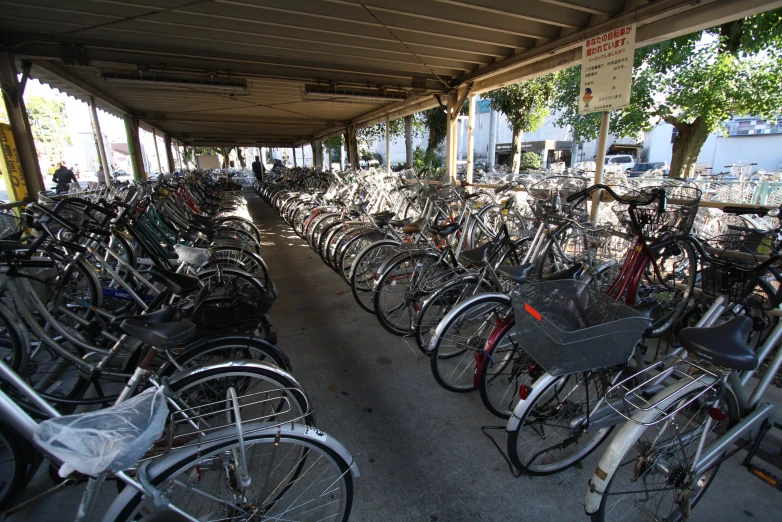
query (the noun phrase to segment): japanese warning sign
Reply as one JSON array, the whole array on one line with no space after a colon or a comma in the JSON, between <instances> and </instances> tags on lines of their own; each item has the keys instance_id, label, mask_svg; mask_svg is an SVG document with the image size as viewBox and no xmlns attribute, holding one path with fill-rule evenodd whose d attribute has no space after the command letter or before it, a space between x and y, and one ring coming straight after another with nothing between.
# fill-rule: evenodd
<instances>
[{"instance_id":1,"label":"japanese warning sign","mask_svg":"<svg viewBox=\"0 0 782 522\"><path fill-rule=\"evenodd\" d=\"M620 28L616 28L588 39L583 43L581 77L581 88L579 98L579 114L594 112L608 111L629 105L631 89L636 26L632 24Z\"/></svg>"}]
</instances>

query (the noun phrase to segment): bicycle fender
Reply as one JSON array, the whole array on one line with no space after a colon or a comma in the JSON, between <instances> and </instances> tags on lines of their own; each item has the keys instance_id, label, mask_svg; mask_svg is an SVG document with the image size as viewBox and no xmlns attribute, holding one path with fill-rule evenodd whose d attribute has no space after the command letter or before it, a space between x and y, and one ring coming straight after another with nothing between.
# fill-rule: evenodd
<instances>
[{"instance_id":1,"label":"bicycle fender","mask_svg":"<svg viewBox=\"0 0 782 522\"><path fill-rule=\"evenodd\" d=\"M433 349L440 337L446 324L451 320L451 318L463 312L465 308L472 306L472 304L481 299L496 298L510 302L511 298L507 295L503 293L483 293L472 297L462 302L449 312L440 322L435 329L435 331L431 338L429 348L431 350Z\"/></svg>"},{"instance_id":2,"label":"bicycle fender","mask_svg":"<svg viewBox=\"0 0 782 522\"><path fill-rule=\"evenodd\" d=\"M550 384L562 376L553 376L547 372L536 380L532 389L527 398L519 401L510 417L506 426L506 432L509 433L518 429L521 419L524 415L528 406L535 403L538 396L549 387Z\"/></svg>"},{"instance_id":3,"label":"bicycle fender","mask_svg":"<svg viewBox=\"0 0 782 522\"><path fill-rule=\"evenodd\" d=\"M612 440L602 456L592 477L589 482L589 488L585 500L585 512L590 515L596 513L600 506L603 494L622 458L636 442L647 426L638 423L650 423L659 415L659 409L664 409L678 401L683 394L693 391L691 380L687 379L682 380L665 388L650 400L651 405L659 402L658 408L653 408L647 411L638 411L633 415L632 420L625 423ZM709 386L715 378L703 376L704 383Z\"/></svg>"},{"instance_id":4,"label":"bicycle fender","mask_svg":"<svg viewBox=\"0 0 782 522\"><path fill-rule=\"evenodd\" d=\"M307 440L324 445L334 452L348 464L352 474L356 478L361 477L355 460L348 451L338 440L318 429L300 424L286 423L282 425L268 422L242 424L245 439L251 438L253 433L264 431L270 435L279 434L280 440ZM227 440L236 440L236 428L229 427L217 431L202 438L199 444L173 451L151 462L146 468L148 481L153 485L157 485L160 476L187 457L192 458L198 453L206 453L225 445ZM133 501L139 491L132 487L126 487L116 498L104 515L103 522L115 522L123 511L126 505Z\"/></svg>"}]
</instances>

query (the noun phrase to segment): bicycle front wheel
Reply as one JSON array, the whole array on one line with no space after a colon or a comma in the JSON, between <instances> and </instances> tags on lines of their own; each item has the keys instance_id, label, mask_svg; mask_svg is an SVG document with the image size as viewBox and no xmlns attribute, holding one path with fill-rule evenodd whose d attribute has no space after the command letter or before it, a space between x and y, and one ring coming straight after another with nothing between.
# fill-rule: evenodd
<instances>
[{"instance_id":1,"label":"bicycle front wheel","mask_svg":"<svg viewBox=\"0 0 782 522\"><path fill-rule=\"evenodd\" d=\"M174 452L150 465L148 474L151 484L166 491L165 497L194 518L204 521L245 520L272 521L282 520L346 522L349 518L353 500L352 459L336 440L322 433L318 436L301 425L286 425L272 428L257 424L249 424L244 427L244 448L240 447L235 427L214 434L219 440ZM104 521L133 521L155 510L153 502L132 488L126 488L106 513ZM250 485L244 488L239 484L238 473L241 469L236 455L243 449L246 456Z\"/></svg>"}]
</instances>

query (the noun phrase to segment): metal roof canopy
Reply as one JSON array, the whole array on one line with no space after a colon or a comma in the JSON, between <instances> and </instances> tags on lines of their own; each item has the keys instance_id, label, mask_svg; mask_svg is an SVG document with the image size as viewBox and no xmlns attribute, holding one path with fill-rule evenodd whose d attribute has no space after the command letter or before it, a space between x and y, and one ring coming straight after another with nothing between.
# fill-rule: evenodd
<instances>
[{"instance_id":1,"label":"metal roof canopy","mask_svg":"<svg viewBox=\"0 0 782 522\"><path fill-rule=\"evenodd\" d=\"M456 88L478 93L577 64L581 58L581 41L598 32L636 22L639 47L782 6L782 0L533 0L514 2L506 0L243 0L1 0L0 29L5 50L33 63L31 76L86 102L93 95L99 108L116 115L129 114L186 144L292 146L341 133L348 125L366 126L438 106L433 94L446 93Z\"/></svg>"}]
</instances>

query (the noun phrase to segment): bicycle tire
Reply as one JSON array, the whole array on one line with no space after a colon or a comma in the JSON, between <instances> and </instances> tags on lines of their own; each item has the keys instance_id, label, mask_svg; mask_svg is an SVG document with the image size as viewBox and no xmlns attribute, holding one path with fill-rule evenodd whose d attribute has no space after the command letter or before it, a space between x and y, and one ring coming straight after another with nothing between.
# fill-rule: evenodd
<instances>
[{"instance_id":1,"label":"bicycle tire","mask_svg":"<svg viewBox=\"0 0 782 522\"><path fill-rule=\"evenodd\" d=\"M371 244L358 254L351 268L350 281L352 295L361 308L367 312L374 314L373 286L380 268L387 260L399 250L401 242L390 239L384 239Z\"/></svg>"},{"instance_id":2,"label":"bicycle tire","mask_svg":"<svg viewBox=\"0 0 782 522\"><path fill-rule=\"evenodd\" d=\"M594 451L610 434L614 426L603 427L593 434L571 426L587 409L592 410L603 396L596 387L594 395L590 397L588 390L592 376L600 376L596 371L545 379L549 375L542 376L533 388L533 397L519 403L512 413L518 420L514 429L509 432L507 440L508 456L515 467L528 475L539 476L554 474L577 464ZM584 398L592 400L587 403L576 403L575 398L580 398L576 391L586 387ZM582 437L586 437L586 445L582 447L574 447ZM552 456L557 450L564 454L556 457ZM525 451L522 455L520 444Z\"/></svg>"},{"instance_id":3,"label":"bicycle tire","mask_svg":"<svg viewBox=\"0 0 782 522\"><path fill-rule=\"evenodd\" d=\"M0 427L0 510L4 510L13 504L26 481L27 458L16 433L3 422Z\"/></svg>"},{"instance_id":4,"label":"bicycle tire","mask_svg":"<svg viewBox=\"0 0 782 522\"><path fill-rule=\"evenodd\" d=\"M20 326L21 321L4 303L0 302L0 356L5 364L7 364L13 371L22 375L27 371L29 360L28 341L24 331Z\"/></svg>"},{"instance_id":5,"label":"bicycle tire","mask_svg":"<svg viewBox=\"0 0 782 522\"><path fill-rule=\"evenodd\" d=\"M463 302L448 313L438 325L431 339L429 347L430 365L433 376L439 385L449 391L460 393L476 390L475 373L477 361L475 354L483 349L495 328L497 318L493 314L498 307L508 306L511 297L501 293L490 293L476 296Z\"/></svg>"},{"instance_id":6,"label":"bicycle tire","mask_svg":"<svg viewBox=\"0 0 782 522\"><path fill-rule=\"evenodd\" d=\"M289 492L294 490L303 466L311 456L317 463L321 458L329 467L333 467L333 476L326 476L323 482L331 489L330 493L315 492L332 503L336 497L340 499L336 522L348 522L353 502L353 476L351 472L352 460L346 461L347 451L337 451L334 446L338 444L333 438L300 425L289 425L259 431L263 425L251 424L243 428L245 445L268 447L267 451L254 452L254 457L277 454L271 448L282 447L278 452L284 455L302 455L301 463L293 462L295 468L289 476L294 478L292 483L289 477L286 485L282 487L272 504L272 508ZM202 466L198 465L229 453L239 444L235 429L227 429L212 436L214 442L207 441L198 448L188 448L159 459L149 466L148 476L153 486L174 482L174 477L191 475L184 470L194 470L199 477L210 472L209 464ZM144 510L144 495L132 488L125 488L106 513L104 522L128 522L136 519ZM305 501L308 510L312 509L313 521L326 518ZM175 497L174 502L185 510L185 506L192 507L195 502L180 502ZM264 511L274 519L275 512L265 506L260 506ZM282 464L268 468L275 471ZM313 474L322 478L325 472ZM224 469L218 469L217 473L225 473ZM225 483L221 475L219 482ZM190 513L198 518L197 513ZM198 483L209 483L203 480Z\"/></svg>"}]
</instances>

